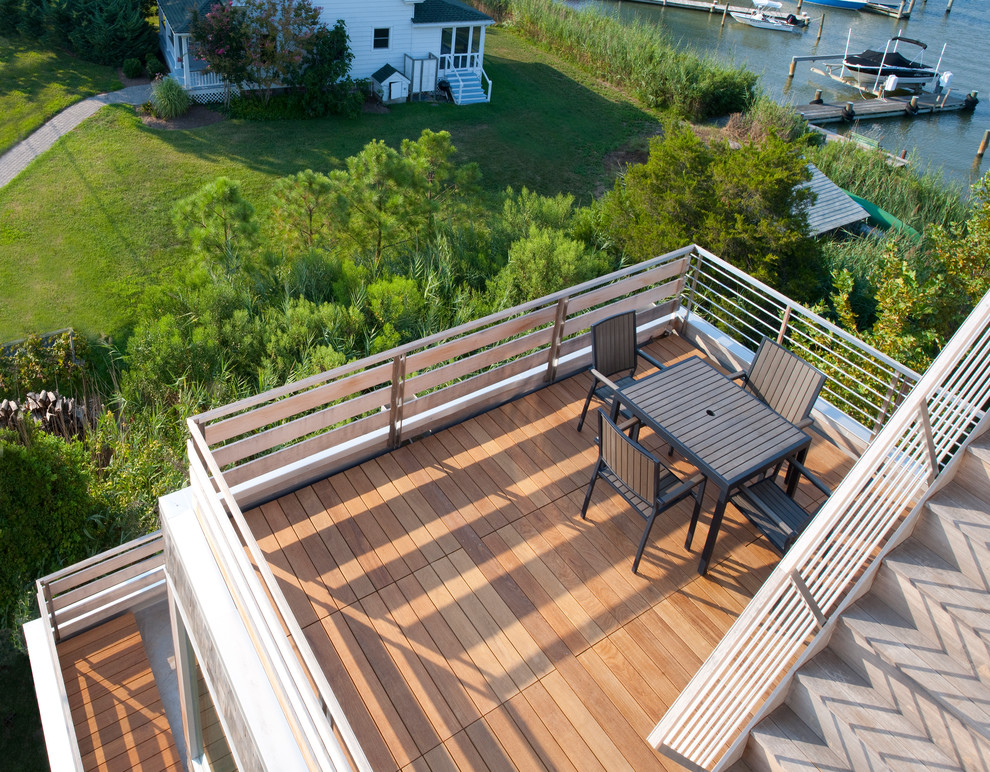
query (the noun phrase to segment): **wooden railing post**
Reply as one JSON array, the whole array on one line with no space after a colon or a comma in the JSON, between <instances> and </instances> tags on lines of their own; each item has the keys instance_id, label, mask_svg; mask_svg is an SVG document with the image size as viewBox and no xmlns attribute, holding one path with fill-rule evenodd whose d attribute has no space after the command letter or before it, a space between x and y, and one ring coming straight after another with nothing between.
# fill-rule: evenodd
<instances>
[{"instance_id":1,"label":"wooden railing post","mask_svg":"<svg viewBox=\"0 0 990 772\"><path fill-rule=\"evenodd\" d=\"M880 412L876 417L874 424L871 431L871 435L875 436L885 423L888 418L896 407L896 399L903 384L903 375L895 370L892 374L891 381Z\"/></svg>"},{"instance_id":2,"label":"wooden railing post","mask_svg":"<svg viewBox=\"0 0 990 772\"><path fill-rule=\"evenodd\" d=\"M686 321L692 310L695 303L695 297L703 259L703 256L695 252L694 256L696 260L695 267L692 276L685 309L686 311L684 320Z\"/></svg>"},{"instance_id":3,"label":"wooden railing post","mask_svg":"<svg viewBox=\"0 0 990 772\"><path fill-rule=\"evenodd\" d=\"M401 353L393 359L392 380L390 400L389 445L391 449L397 448L401 440L401 428L404 398L406 353Z\"/></svg>"},{"instance_id":4,"label":"wooden railing post","mask_svg":"<svg viewBox=\"0 0 990 772\"><path fill-rule=\"evenodd\" d=\"M928 481L929 485L933 484L940 471L937 449L935 445L933 428L931 422L927 402L923 400L919 406L918 413L925 434L930 466Z\"/></svg>"},{"instance_id":5,"label":"wooden railing post","mask_svg":"<svg viewBox=\"0 0 990 772\"><path fill-rule=\"evenodd\" d=\"M548 365L545 380L549 383L554 383L556 376L560 346L562 341L564 325L566 320L569 297L559 298L557 305L554 323L548 355Z\"/></svg>"},{"instance_id":6,"label":"wooden railing post","mask_svg":"<svg viewBox=\"0 0 990 772\"><path fill-rule=\"evenodd\" d=\"M49 618L54 640L56 643L60 642L60 635L57 618L54 608L50 585L46 582L39 581L40 588L43 596L46 612Z\"/></svg>"},{"instance_id":7,"label":"wooden railing post","mask_svg":"<svg viewBox=\"0 0 990 772\"><path fill-rule=\"evenodd\" d=\"M820 627L824 627L827 621L827 617L815 598L807 584L797 569L795 569L790 574L791 581L801 595L807 605L814 615Z\"/></svg>"},{"instance_id":8,"label":"wooden railing post","mask_svg":"<svg viewBox=\"0 0 990 772\"><path fill-rule=\"evenodd\" d=\"M783 345L786 332L792 312L793 308L791 305L786 305L785 310L779 330L776 342L780 345Z\"/></svg>"}]
</instances>

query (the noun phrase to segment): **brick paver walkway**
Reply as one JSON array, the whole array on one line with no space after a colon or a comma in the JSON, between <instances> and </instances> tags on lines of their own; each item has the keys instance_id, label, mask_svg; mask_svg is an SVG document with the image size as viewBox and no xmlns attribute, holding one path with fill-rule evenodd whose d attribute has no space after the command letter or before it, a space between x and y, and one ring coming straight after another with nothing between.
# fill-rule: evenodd
<instances>
[{"instance_id":1,"label":"brick paver walkway","mask_svg":"<svg viewBox=\"0 0 990 772\"><path fill-rule=\"evenodd\" d=\"M151 87L147 84L134 86L88 98L69 107L44 124L27 138L0 156L0 187L4 186L14 179L32 160L52 146L56 140L70 131L107 104L124 104L139 105L149 100Z\"/></svg>"}]
</instances>

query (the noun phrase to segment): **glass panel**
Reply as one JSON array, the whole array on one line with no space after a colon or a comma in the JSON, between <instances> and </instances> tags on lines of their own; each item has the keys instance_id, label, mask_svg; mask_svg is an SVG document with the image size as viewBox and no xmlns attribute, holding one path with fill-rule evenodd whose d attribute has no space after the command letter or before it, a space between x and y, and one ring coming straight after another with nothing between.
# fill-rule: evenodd
<instances>
[{"instance_id":1,"label":"glass panel","mask_svg":"<svg viewBox=\"0 0 990 772\"><path fill-rule=\"evenodd\" d=\"M387 49L389 46L389 28L375 28L373 36L373 48L378 49Z\"/></svg>"},{"instance_id":2,"label":"glass panel","mask_svg":"<svg viewBox=\"0 0 990 772\"><path fill-rule=\"evenodd\" d=\"M453 35L453 28L443 28L441 38L441 55L450 54Z\"/></svg>"},{"instance_id":3,"label":"glass panel","mask_svg":"<svg viewBox=\"0 0 990 772\"><path fill-rule=\"evenodd\" d=\"M456 29L455 50L454 48L455 53L460 54L468 53L468 44L470 32L470 28L466 27Z\"/></svg>"},{"instance_id":4,"label":"glass panel","mask_svg":"<svg viewBox=\"0 0 990 772\"><path fill-rule=\"evenodd\" d=\"M471 45L471 53L478 53L480 50L481 41L483 32L482 33L483 27L475 27L473 30Z\"/></svg>"}]
</instances>

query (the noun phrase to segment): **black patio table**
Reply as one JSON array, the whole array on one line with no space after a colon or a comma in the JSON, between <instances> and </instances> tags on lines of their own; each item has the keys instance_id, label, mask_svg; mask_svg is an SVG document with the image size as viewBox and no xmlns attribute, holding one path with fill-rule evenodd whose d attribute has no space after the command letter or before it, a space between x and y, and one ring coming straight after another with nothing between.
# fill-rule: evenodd
<instances>
[{"instance_id":1,"label":"black patio table","mask_svg":"<svg viewBox=\"0 0 990 772\"><path fill-rule=\"evenodd\" d=\"M637 417L697 467L720 491L699 565L700 575L707 572L730 493L741 484L789 457L803 456L812 442L810 436L796 427L754 396L695 355L619 390L613 409L621 402L622 408ZM789 481L788 492L792 494L796 482L795 477Z\"/></svg>"}]
</instances>

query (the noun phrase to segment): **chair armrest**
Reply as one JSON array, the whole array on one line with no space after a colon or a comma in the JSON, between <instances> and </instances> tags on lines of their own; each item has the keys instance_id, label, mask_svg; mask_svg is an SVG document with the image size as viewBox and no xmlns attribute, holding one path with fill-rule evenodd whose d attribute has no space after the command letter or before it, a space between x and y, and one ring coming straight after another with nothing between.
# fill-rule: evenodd
<instances>
[{"instance_id":1,"label":"chair armrest","mask_svg":"<svg viewBox=\"0 0 990 772\"><path fill-rule=\"evenodd\" d=\"M797 428L802 429L808 428L810 426L814 423L814 419L810 416L794 424Z\"/></svg>"},{"instance_id":2,"label":"chair armrest","mask_svg":"<svg viewBox=\"0 0 990 772\"><path fill-rule=\"evenodd\" d=\"M705 476L699 473L688 479L681 481L679 484L668 490L662 499L667 500L671 500L679 498L706 480Z\"/></svg>"},{"instance_id":3,"label":"chair armrest","mask_svg":"<svg viewBox=\"0 0 990 772\"><path fill-rule=\"evenodd\" d=\"M653 357L637 347L637 354L646 361L655 367L659 370L665 369L665 365L664 365Z\"/></svg>"},{"instance_id":4,"label":"chair armrest","mask_svg":"<svg viewBox=\"0 0 990 772\"><path fill-rule=\"evenodd\" d=\"M733 373L726 375L731 380L737 380L742 379L748 382L748 371L744 370L740 370Z\"/></svg>"},{"instance_id":5,"label":"chair armrest","mask_svg":"<svg viewBox=\"0 0 990 772\"><path fill-rule=\"evenodd\" d=\"M614 393L618 393L619 387L605 375L591 367L590 371L594 378L604 385L611 389Z\"/></svg>"},{"instance_id":6,"label":"chair armrest","mask_svg":"<svg viewBox=\"0 0 990 772\"><path fill-rule=\"evenodd\" d=\"M822 481L818 478L801 463L789 458L788 462L792 467L796 469L822 492L827 496L831 496L832 492L830 488Z\"/></svg>"}]
</instances>

